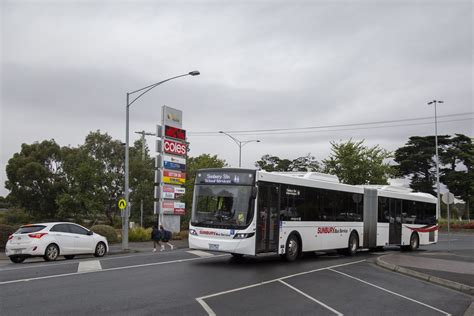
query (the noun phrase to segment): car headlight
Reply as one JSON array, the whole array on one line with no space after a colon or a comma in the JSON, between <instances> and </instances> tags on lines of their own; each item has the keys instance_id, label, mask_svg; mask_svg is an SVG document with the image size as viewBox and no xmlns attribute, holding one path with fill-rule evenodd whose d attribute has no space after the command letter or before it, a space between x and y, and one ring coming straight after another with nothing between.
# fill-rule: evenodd
<instances>
[{"instance_id":1,"label":"car headlight","mask_svg":"<svg viewBox=\"0 0 474 316\"><path fill-rule=\"evenodd\" d=\"M234 239L242 239L249 238L253 236L254 236L255 233L251 232L253 233L238 233L234 235Z\"/></svg>"}]
</instances>

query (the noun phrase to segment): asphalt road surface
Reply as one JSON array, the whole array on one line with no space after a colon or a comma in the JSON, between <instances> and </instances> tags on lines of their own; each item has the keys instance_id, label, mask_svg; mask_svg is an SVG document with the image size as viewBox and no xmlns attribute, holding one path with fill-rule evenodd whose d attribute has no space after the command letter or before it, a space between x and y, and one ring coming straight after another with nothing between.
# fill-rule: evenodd
<instances>
[{"instance_id":1,"label":"asphalt road surface","mask_svg":"<svg viewBox=\"0 0 474 316\"><path fill-rule=\"evenodd\" d=\"M231 255L182 249L169 252L110 256L97 260L91 256L75 260L62 260L50 263L36 262L15 265L4 263L0 266L0 315L94 315L98 314L133 315L163 314L168 315L376 315L386 314L413 315L462 315L472 301L472 297L455 291L383 269L373 264L373 260L381 253L360 252L354 257L340 256L334 253L309 255L294 263L287 263L272 255L234 260ZM474 244L474 235L451 241L451 246L462 251L464 243ZM445 247L444 239L440 239L437 250Z\"/></svg>"}]
</instances>

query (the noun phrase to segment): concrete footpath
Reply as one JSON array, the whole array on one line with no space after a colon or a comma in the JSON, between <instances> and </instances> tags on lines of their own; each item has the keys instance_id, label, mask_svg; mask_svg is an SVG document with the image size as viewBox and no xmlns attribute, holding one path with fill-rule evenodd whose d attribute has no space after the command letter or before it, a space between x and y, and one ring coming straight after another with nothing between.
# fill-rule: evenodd
<instances>
[{"instance_id":1,"label":"concrete footpath","mask_svg":"<svg viewBox=\"0 0 474 316\"><path fill-rule=\"evenodd\" d=\"M109 244L109 250L108 254L110 255L127 253L146 252L151 252L153 249L153 241L149 241L145 242L129 242L129 250L122 250L122 243ZM188 248L188 239L183 239L181 240L172 240L169 242L173 247L175 249L179 249ZM169 245L162 243L165 247L166 252L167 251L171 250ZM160 251L160 248L157 248L157 251Z\"/></svg>"},{"instance_id":2,"label":"concrete footpath","mask_svg":"<svg viewBox=\"0 0 474 316\"><path fill-rule=\"evenodd\" d=\"M397 272L460 291L470 295L474 295L474 242L474 234L469 236L454 235L455 240L466 244L457 249L453 247L447 250L445 236L441 236L438 245L432 245L424 247L418 251L391 253L377 257L376 261L377 265L393 271Z\"/></svg>"}]
</instances>

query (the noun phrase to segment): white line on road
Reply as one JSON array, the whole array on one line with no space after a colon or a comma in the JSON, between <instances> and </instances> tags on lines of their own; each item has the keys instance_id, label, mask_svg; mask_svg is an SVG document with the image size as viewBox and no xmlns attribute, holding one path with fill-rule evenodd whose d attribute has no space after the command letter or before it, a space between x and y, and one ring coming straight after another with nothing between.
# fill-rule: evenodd
<instances>
[{"instance_id":1,"label":"white line on road","mask_svg":"<svg viewBox=\"0 0 474 316\"><path fill-rule=\"evenodd\" d=\"M193 254L198 256L201 257L212 257L215 255L207 252L196 250L192 250L194 251L187 251L187 253Z\"/></svg>"},{"instance_id":2,"label":"white line on road","mask_svg":"<svg viewBox=\"0 0 474 316\"><path fill-rule=\"evenodd\" d=\"M196 301L205 309L209 316L214 316L215 314L211 308L203 301L209 298L227 294L259 286L271 283L278 281L281 281L285 279L303 275L320 271L326 270L331 268L335 268L350 265L367 261L365 260L360 260L347 263L330 266L307 271L294 274L258 283L253 284L246 286L229 290L216 293L196 298Z\"/></svg>"},{"instance_id":3,"label":"white line on road","mask_svg":"<svg viewBox=\"0 0 474 316\"><path fill-rule=\"evenodd\" d=\"M0 272L7 271L27 269L33 268L44 267L50 267L64 265L68 265L77 264L80 262L87 260L91 261L91 258L86 257L84 258L78 258L74 260L65 260L64 262L58 261L60 262L51 262L47 263L41 262L30 262L21 264L20 266L12 267L9 265L5 267L0 267ZM106 257L102 257L99 261L117 260L118 259L144 257L160 255L160 256L185 252L184 248L183 250L178 250L155 253L138 253L131 255L120 256L118 255L109 255Z\"/></svg>"},{"instance_id":4,"label":"white line on road","mask_svg":"<svg viewBox=\"0 0 474 316\"><path fill-rule=\"evenodd\" d=\"M79 272L62 274L46 276L26 279L13 280L0 282L0 285L32 281L39 280L55 278L63 277L72 276L91 273L104 272L129 269L143 267L161 265L175 263L180 263L184 262L202 260L208 259L211 257L197 257L199 258L181 259L162 262L144 264L128 266L112 268L101 270L90 271L84 272ZM222 255L215 255L213 258L228 256L226 253Z\"/></svg>"},{"instance_id":5,"label":"white line on road","mask_svg":"<svg viewBox=\"0 0 474 316\"><path fill-rule=\"evenodd\" d=\"M82 272L88 272L102 270L101 264L99 260L93 260L89 261L84 261L79 263L77 272L81 273Z\"/></svg>"},{"instance_id":6,"label":"white line on road","mask_svg":"<svg viewBox=\"0 0 474 316\"><path fill-rule=\"evenodd\" d=\"M358 278L339 271L329 268L328 270L332 271L334 272L356 280L363 283L371 286L389 293L400 297L419 304L439 312L446 315L452 315L448 313L432 306L421 302L416 300L400 294L384 288L371 283Z\"/></svg>"},{"instance_id":7,"label":"white line on road","mask_svg":"<svg viewBox=\"0 0 474 316\"><path fill-rule=\"evenodd\" d=\"M322 306L331 311L337 315L342 316L343 314L334 309L318 300L314 298L300 290L285 282L281 280L277 280L281 283L292 289L298 293L304 296Z\"/></svg>"}]
</instances>

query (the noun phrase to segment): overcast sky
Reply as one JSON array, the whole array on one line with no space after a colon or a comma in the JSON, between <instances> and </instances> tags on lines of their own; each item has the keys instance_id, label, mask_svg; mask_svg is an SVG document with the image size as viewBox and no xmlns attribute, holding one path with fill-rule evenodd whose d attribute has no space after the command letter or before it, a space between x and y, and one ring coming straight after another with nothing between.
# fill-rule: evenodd
<instances>
[{"instance_id":1,"label":"overcast sky","mask_svg":"<svg viewBox=\"0 0 474 316\"><path fill-rule=\"evenodd\" d=\"M160 109L163 104L183 110L184 129L188 130L192 157L204 153L216 154L233 166L238 166L238 147L226 135L194 133L337 125L407 119L434 116L434 108L425 104L432 99L445 100L438 107L438 115L462 114L439 119L439 134L462 133L473 137L473 1L466 1L132 1L1 1L1 115L0 196L8 193L3 187L7 162L23 143L54 139L61 145L79 145L91 130L100 130L125 141L125 93L176 75L199 69L201 76L180 78L158 87L144 96L131 107L130 127L132 143L139 136L133 132L141 130L153 132L160 119ZM236 136L243 140L259 138L262 143L251 143L243 148L243 167L249 167L265 153L292 159L310 153L320 160L329 156L331 141L365 139L368 145L378 144L391 151L406 143L410 135L434 135L433 119L377 125L370 129L352 126L324 132L261 134L254 132ZM154 151L154 142L151 136L147 144Z\"/></svg>"}]
</instances>

